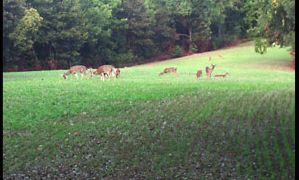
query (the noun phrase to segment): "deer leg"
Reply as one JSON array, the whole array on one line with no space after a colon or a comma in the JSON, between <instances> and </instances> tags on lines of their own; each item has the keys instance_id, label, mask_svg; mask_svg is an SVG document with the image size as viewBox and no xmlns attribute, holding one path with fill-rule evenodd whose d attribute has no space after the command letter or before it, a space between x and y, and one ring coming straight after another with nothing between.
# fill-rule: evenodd
<instances>
[{"instance_id":1,"label":"deer leg","mask_svg":"<svg viewBox=\"0 0 299 180\"><path fill-rule=\"evenodd\" d=\"M84 79L86 74L85 73L84 71L82 74L81 72L81 76L83 80Z\"/></svg>"},{"instance_id":2,"label":"deer leg","mask_svg":"<svg viewBox=\"0 0 299 180\"><path fill-rule=\"evenodd\" d=\"M75 76L78 81L78 76L76 72L75 75Z\"/></svg>"}]
</instances>

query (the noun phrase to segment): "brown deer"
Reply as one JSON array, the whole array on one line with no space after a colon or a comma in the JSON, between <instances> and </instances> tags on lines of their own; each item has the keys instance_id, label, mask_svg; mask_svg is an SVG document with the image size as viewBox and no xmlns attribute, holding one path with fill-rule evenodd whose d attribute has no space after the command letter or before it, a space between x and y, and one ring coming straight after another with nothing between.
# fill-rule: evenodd
<instances>
[{"instance_id":1,"label":"brown deer","mask_svg":"<svg viewBox=\"0 0 299 180\"><path fill-rule=\"evenodd\" d=\"M230 74L227 72L224 74L220 74L213 76L216 77L223 77L224 78L228 75Z\"/></svg>"},{"instance_id":2,"label":"brown deer","mask_svg":"<svg viewBox=\"0 0 299 180\"><path fill-rule=\"evenodd\" d=\"M218 54L219 57L223 59L225 58L220 54Z\"/></svg>"},{"instance_id":3,"label":"brown deer","mask_svg":"<svg viewBox=\"0 0 299 180\"><path fill-rule=\"evenodd\" d=\"M116 78L118 78L120 74L120 69L119 68L115 68L115 74Z\"/></svg>"},{"instance_id":4,"label":"brown deer","mask_svg":"<svg viewBox=\"0 0 299 180\"><path fill-rule=\"evenodd\" d=\"M198 70L196 74L197 79L201 77L202 73L202 70Z\"/></svg>"},{"instance_id":5,"label":"brown deer","mask_svg":"<svg viewBox=\"0 0 299 180\"><path fill-rule=\"evenodd\" d=\"M207 65L206 70L206 75L208 78L209 80L211 77L211 75L216 65L212 64L211 63L211 67L208 67Z\"/></svg>"},{"instance_id":6,"label":"brown deer","mask_svg":"<svg viewBox=\"0 0 299 180\"><path fill-rule=\"evenodd\" d=\"M175 73L176 75L177 71L177 68L175 67L168 67L170 68L166 68L163 70L164 71L159 74L160 76L167 73Z\"/></svg>"},{"instance_id":7,"label":"brown deer","mask_svg":"<svg viewBox=\"0 0 299 180\"><path fill-rule=\"evenodd\" d=\"M110 77L114 75L115 75L117 79L120 74L120 70L111 65L103 65L99 67L98 68L98 69L92 73L95 75L99 74L100 75L102 80L104 80L105 76L109 78Z\"/></svg>"},{"instance_id":8,"label":"brown deer","mask_svg":"<svg viewBox=\"0 0 299 180\"><path fill-rule=\"evenodd\" d=\"M67 79L67 76L70 75L74 75L77 77L75 78L79 78L77 76L77 72L80 72L81 78L86 74L86 70L87 70L86 66L80 65L76 65L71 67L70 68L67 72L66 71L63 75L63 78L66 79Z\"/></svg>"}]
</instances>

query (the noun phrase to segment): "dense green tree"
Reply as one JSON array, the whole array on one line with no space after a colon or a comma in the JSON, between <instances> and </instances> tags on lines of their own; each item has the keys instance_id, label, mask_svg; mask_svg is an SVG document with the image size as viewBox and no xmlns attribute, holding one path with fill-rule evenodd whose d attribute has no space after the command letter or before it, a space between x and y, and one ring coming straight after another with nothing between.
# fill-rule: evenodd
<instances>
[{"instance_id":1,"label":"dense green tree","mask_svg":"<svg viewBox=\"0 0 299 180\"><path fill-rule=\"evenodd\" d=\"M137 60L142 60L142 59L151 57L151 55L156 53L155 51L155 47L152 38L154 33L150 27L151 23L150 17L147 15L143 0L126 0L128 1L123 1L121 5L122 12L120 12L120 16L127 19L128 27L126 30L126 40L128 48L128 50L132 52L133 54L137 56Z\"/></svg>"},{"instance_id":2,"label":"dense green tree","mask_svg":"<svg viewBox=\"0 0 299 180\"><path fill-rule=\"evenodd\" d=\"M3 56L4 70L12 67L18 70L44 68L66 68L74 64L82 64L95 67L104 64L112 64L121 66L138 63L157 58L183 55L192 52L200 52L223 46L241 38L252 37L256 38L256 51L263 53L268 45L275 43L285 47L291 45L294 49L295 23L294 0L129 0L125 1L120 0L3 0L3 46L4 52Z\"/></svg>"},{"instance_id":3,"label":"dense green tree","mask_svg":"<svg viewBox=\"0 0 299 180\"><path fill-rule=\"evenodd\" d=\"M3 53L3 57L4 69L12 68L13 67L17 67L18 62L20 58L19 59L19 54L17 49L13 45L13 40L9 37L12 32L14 32L17 25L20 19L24 16L25 12L25 0L4 0L3 3ZM17 68L14 69L17 70Z\"/></svg>"},{"instance_id":4,"label":"dense green tree","mask_svg":"<svg viewBox=\"0 0 299 180\"><path fill-rule=\"evenodd\" d=\"M10 33L10 37L13 41L14 42L14 46L17 47L18 50L25 55L27 55L28 59L32 59L32 62L28 62L30 66L32 66L37 65L38 61L33 48L33 44L36 38L36 33L41 25L43 19L39 14L37 10L33 8L28 8L30 9L25 9L25 14L20 20L16 27L16 29L12 32L14 33Z\"/></svg>"},{"instance_id":5,"label":"dense green tree","mask_svg":"<svg viewBox=\"0 0 299 180\"><path fill-rule=\"evenodd\" d=\"M80 54L79 52L81 47L86 40L88 35L86 29L84 25L84 21L80 5L79 0L66 0L62 1L54 0L48 0L44 1L36 0L29 0L29 5L40 10L40 14L44 20L37 34L38 37L34 45L37 50L38 48L38 56L41 62L42 60L44 65L49 60L56 60L59 64L60 67L67 67L73 64L80 63Z\"/></svg>"},{"instance_id":6,"label":"dense green tree","mask_svg":"<svg viewBox=\"0 0 299 180\"><path fill-rule=\"evenodd\" d=\"M111 40L112 27L115 20L112 15L113 9L119 6L121 0L109 1L97 0L89 1L81 0L80 2L82 11L83 13L85 30L88 35L87 41L81 48L81 54L83 59L82 61L91 66L94 66L105 63L111 59L109 56L111 49L113 49L113 43Z\"/></svg>"},{"instance_id":7,"label":"dense green tree","mask_svg":"<svg viewBox=\"0 0 299 180\"><path fill-rule=\"evenodd\" d=\"M293 51L295 47L295 0L269 0L253 1L253 0L248 2L251 4L247 6L248 14L251 14L251 27L249 30L252 36L256 38L256 44L255 51L262 54L266 52L267 46L274 44L277 44L281 46L291 46Z\"/></svg>"},{"instance_id":8,"label":"dense green tree","mask_svg":"<svg viewBox=\"0 0 299 180\"><path fill-rule=\"evenodd\" d=\"M154 43L157 48L157 55L164 53L164 54L173 55L175 46L176 34L175 23L172 14L173 13L168 10L167 2L164 0L146 0L145 5L147 13L149 16L151 23L150 27L154 33L153 38Z\"/></svg>"}]
</instances>

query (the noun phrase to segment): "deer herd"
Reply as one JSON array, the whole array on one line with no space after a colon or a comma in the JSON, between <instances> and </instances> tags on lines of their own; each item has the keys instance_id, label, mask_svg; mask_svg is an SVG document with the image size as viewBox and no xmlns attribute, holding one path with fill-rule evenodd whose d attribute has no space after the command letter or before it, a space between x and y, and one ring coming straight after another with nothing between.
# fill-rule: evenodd
<instances>
[{"instance_id":1,"label":"deer herd","mask_svg":"<svg viewBox=\"0 0 299 180\"><path fill-rule=\"evenodd\" d=\"M176 74L177 72L177 68L175 67L167 67L169 68L165 68L159 75L162 75L168 73L172 73ZM209 68L207 65L206 70L206 75L208 79L211 79L211 75L216 65L215 64L211 64L211 65ZM199 79L202 75L202 70L200 69L198 70L197 70L196 74L196 78ZM230 74L227 72L224 74L218 74L213 77L220 77L224 78L228 75Z\"/></svg>"},{"instance_id":2,"label":"deer herd","mask_svg":"<svg viewBox=\"0 0 299 180\"><path fill-rule=\"evenodd\" d=\"M81 76L82 79L84 75L88 75L89 73L90 77L92 77L96 75L100 75L101 78L104 82L105 78L115 77L118 78L120 74L120 69L115 67L111 65L104 65L100 66L96 69L88 68L87 70L86 66L82 65L76 65L71 67L70 68L70 69L62 75L64 79L67 79L67 76L70 75L75 75L77 79L77 73L79 72ZM159 72L159 76L164 75L162 74L172 73L177 75L177 68L175 67L166 67L160 74ZM210 67L207 66L205 69L206 75L208 79L211 79L211 76L214 69L216 65L212 63ZM196 73L196 78L199 79L202 75L202 71L200 68ZM213 77L220 77L224 78L230 73L226 72L225 74L218 74Z\"/></svg>"},{"instance_id":3,"label":"deer herd","mask_svg":"<svg viewBox=\"0 0 299 180\"><path fill-rule=\"evenodd\" d=\"M63 75L63 78L66 79L68 75L75 75L77 78L77 73L80 73L82 79L83 77L84 76L89 74L91 78L92 77L95 75L100 75L102 80L103 80L107 77L109 78L114 76L117 78L118 78L120 74L120 70L111 65L104 65L100 66L96 69L88 68L87 70L86 66L82 65L77 65L70 67L70 69L66 71Z\"/></svg>"}]
</instances>

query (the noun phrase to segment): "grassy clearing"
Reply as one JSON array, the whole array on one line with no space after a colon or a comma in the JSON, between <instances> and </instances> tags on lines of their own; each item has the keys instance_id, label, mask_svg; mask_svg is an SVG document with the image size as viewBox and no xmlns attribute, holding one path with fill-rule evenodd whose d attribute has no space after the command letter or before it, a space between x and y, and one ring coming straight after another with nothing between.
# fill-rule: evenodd
<instances>
[{"instance_id":1,"label":"grassy clearing","mask_svg":"<svg viewBox=\"0 0 299 180\"><path fill-rule=\"evenodd\" d=\"M287 66L291 58L285 49L271 48L266 55L254 54L252 45L247 43L238 47L180 58L162 62L121 69L121 77L103 82L98 78L82 80L69 79L64 81L60 75L65 71L51 71L4 73L4 107L4 178L37 177L59 178L68 177L86 178L91 177L113 179L127 178L146 179L180 179L184 178L195 179L199 177L210 179L245 178L264 178L285 179L294 178L295 170L295 99L294 71L290 71ZM196 69L203 69L211 63L217 64L213 74L231 73L228 78L207 80L206 77L196 81L195 75ZM157 76L167 66L177 66L179 76L169 75Z\"/></svg>"}]
</instances>

